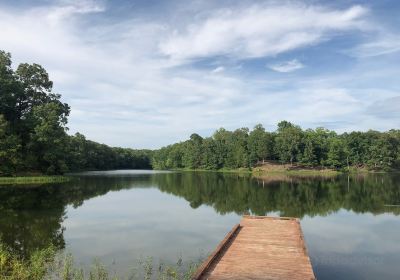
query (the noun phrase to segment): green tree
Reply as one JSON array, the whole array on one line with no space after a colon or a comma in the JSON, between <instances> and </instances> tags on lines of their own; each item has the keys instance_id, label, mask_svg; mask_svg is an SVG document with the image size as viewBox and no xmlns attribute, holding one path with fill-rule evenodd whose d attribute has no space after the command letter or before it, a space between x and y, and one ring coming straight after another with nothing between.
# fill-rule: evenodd
<instances>
[{"instance_id":1,"label":"green tree","mask_svg":"<svg viewBox=\"0 0 400 280\"><path fill-rule=\"evenodd\" d=\"M248 145L249 157L251 165L254 165L258 161L272 158L273 150L273 139L271 134L265 131L264 127L260 123L254 127L254 128L249 134L248 141Z\"/></svg>"},{"instance_id":2,"label":"green tree","mask_svg":"<svg viewBox=\"0 0 400 280\"><path fill-rule=\"evenodd\" d=\"M203 141L203 149L202 147L203 152L202 163L202 167L209 170L216 170L221 168L222 167L219 163L219 160L217 150L217 143L211 138L205 138Z\"/></svg>"},{"instance_id":3,"label":"green tree","mask_svg":"<svg viewBox=\"0 0 400 280\"><path fill-rule=\"evenodd\" d=\"M233 132L231 142L232 140L230 152L231 153L231 157L233 160L233 167L235 168L239 168L241 167L246 168L250 166L248 148L248 139L249 129L247 128L239 128L241 129L237 129Z\"/></svg>"},{"instance_id":4,"label":"green tree","mask_svg":"<svg viewBox=\"0 0 400 280\"><path fill-rule=\"evenodd\" d=\"M0 115L0 175L10 175L14 173L17 169L19 162L20 162L19 153L18 154L20 147L19 140L16 135L9 134L9 129L7 121L4 119L3 115Z\"/></svg>"},{"instance_id":5,"label":"green tree","mask_svg":"<svg viewBox=\"0 0 400 280\"><path fill-rule=\"evenodd\" d=\"M316 145L312 136L308 133L307 133L304 139L304 149L301 157L301 161L302 163L310 166L314 166L318 164L318 162L316 152Z\"/></svg>"},{"instance_id":6,"label":"green tree","mask_svg":"<svg viewBox=\"0 0 400 280\"><path fill-rule=\"evenodd\" d=\"M202 146L203 138L199 135L195 133L190 136L190 140L186 141L185 146L186 150L183 156L183 165L188 168L192 169L196 169L201 167L202 159Z\"/></svg>"},{"instance_id":7,"label":"green tree","mask_svg":"<svg viewBox=\"0 0 400 280\"><path fill-rule=\"evenodd\" d=\"M218 167L219 168L228 167L226 168L231 168L231 167L228 162L228 154L231 140L232 136L232 132L228 131L223 128L220 128L214 132L213 137L212 137L215 143L215 149Z\"/></svg>"},{"instance_id":8,"label":"green tree","mask_svg":"<svg viewBox=\"0 0 400 280\"><path fill-rule=\"evenodd\" d=\"M11 129L13 129L15 125L17 117L16 110L18 105L17 101L20 95L23 94L23 89L19 81L17 76L11 67L12 62L11 59L11 54L0 50L0 112L4 117L6 121L10 122Z\"/></svg>"},{"instance_id":9,"label":"green tree","mask_svg":"<svg viewBox=\"0 0 400 280\"><path fill-rule=\"evenodd\" d=\"M170 169L180 168L184 167L183 162L183 158L184 154L182 145L180 144L176 144L171 146L168 154L167 165Z\"/></svg>"},{"instance_id":10,"label":"green tree","mask_svg":"<svg viewBox=\"0 0 400 280\"><path fill-rule=\"evenodd\" d=\"M292 164L297 158L300 152L301 143L302 139L302 131L300 127L292 124L291 122L283 121L278 124L278 128L277 133L275 140L275 146L276 152L279 158L283 162L289 162Z\"/></svg>"},{"instance_id":11,"label":"green tree","mask_svg":"<svg viewBox=\"0 0 400 280\"><path fill-rule=\"evenodd\" d=\"M386 133L390 136L392 140L391 141L393 148L392 153L393 151L394 162L393 167L396 168L400 168L400 130L397 130L393 129Z\"/></svg>"},{"instance_id":12,"label":"green tree","mask_svg":"<svg viewBox=\"0 0 400 280\"><path fill-rule=\"evenodd\" d=\"M327 154L329 149L329 139L333 137L338 137L335 133L323 128L319 127L314 130L308 129L303 133L302 148L301 162L306 165L313 166L319 165L323 165L327 158Z\"/></svg>"},{"instance_id":13,"label":"green tree","mask_svg":"<svg viewBox=\"0 0 400 280\"><path fill-rule=\"evenodd\" d=\"M32 136L31 135L32 140L29 145L29 149L37 156L37 160L41 163L39 167L40 169L48 174L57 174L65 172L67 168L65 161L66 143L66 130L67 116L68 112L65 112L64 108L57 103L49 103L35 107L32 116L35 124Z\"/></svg>"},{"instance_id":14,"label":"green tree","mask_svg":"<svg viewBox=\"0 0 400 280\"><path fill-rule=\"evenodd\" d=\"M389 170L396 165L397 151L398 140L392 135L388 133L383 133L376 139L370 144L368 152L369 156L368 164L371 168L376 169L380 169Z\"/></svg>"},{"instance_id":15,"label":"green tree","mask_svg":"<svg viewBox=\"0 0 400 280\"><path fill-rule=\"evenodd\" d=\"M337 138L331 138L329 144L329 150L327 156L326 165L327 165L334 168L338 168L342 167L346 165L347 156L347 152L345 147L344 142L341 138L335 137Z\"/></svg>"}]
</instances>

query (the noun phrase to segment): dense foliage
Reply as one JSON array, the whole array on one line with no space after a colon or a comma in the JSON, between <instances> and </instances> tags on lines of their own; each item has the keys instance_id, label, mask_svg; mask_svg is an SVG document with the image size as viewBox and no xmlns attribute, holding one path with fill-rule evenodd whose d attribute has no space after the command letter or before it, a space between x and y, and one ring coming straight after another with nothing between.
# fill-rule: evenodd
<instances>
[{"instance_id":1,"label":"dense foliage","mask_svg":"<svg viewBox=\"0 0 400 280\"><path fill-rule=\"evenodd\" d=\"M153 167L157 169L174 169L178 168L199 169L230 169L254 167L258 163L267 160L271 160L283 163L296 163L300 165L312 167L320 166L338 169L351 166L387 170L398 168L400 164L400 130L391 130L387 132L370 131L366 132L354 132L341 134L322 128L303 130L298 126L286 121L282 121L275 132L267 132L262 125L256 125L252 131L247 128L243 128L233 131L229 131L222 128L216 131L212 137L203 138L197 134L192 134L189 140L171 145L155 151L153 158Z\"/></svg>"},{"instance_id":2,"label":"dense foliage","mask_svg":"<svg viewBox=\"0 0 400 280\"><path fill-rule=\"evenodd\" d=\"M15 254L4 245L0 242L0 275L1 279L18 280L39 280L44 279L51 265L54 260L55 252L53 246L40 250L36 250L28 259L24 259L19 256Z\"/></svg>"},{"instance_id":3,"label":"dense foliage","mask_svg":"<svg viewBox=\"0 0 400 280\"><path fill-rule=\"evenodd\" d=\"M15 71L11 66L11 55L0 50L0 175L10 175L19 173L36 172L51 174L60 174L68 171L92 169L137 168L150 168L150 151L114 148L91 141L86 140L84 136L78 133L73 136L68 136L66 126L70 108L68 104L61 102L61 96L52 91L53 84L44 68L37 64L20 64Z\"/></svg>"}]
</instances>

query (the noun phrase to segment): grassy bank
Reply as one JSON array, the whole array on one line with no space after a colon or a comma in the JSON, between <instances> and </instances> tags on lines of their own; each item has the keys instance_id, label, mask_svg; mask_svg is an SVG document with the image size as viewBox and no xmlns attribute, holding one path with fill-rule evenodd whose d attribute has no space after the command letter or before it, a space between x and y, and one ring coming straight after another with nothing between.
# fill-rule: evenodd
<instances>
[{"instance_id":1,"label":"grassy bank","mask_svg":"<svg viewBox=\"0 0 400 280\"><path fill-rule=\"evenodd\" d=\"M326 169L298 168L292 169L281 166L273 168L262 168L258 167L252 168L227 169L210 170L204 169L175 169L172 171L189 172L205 172L224 173L247 174L257 176L281 175L306 176L333 176L342 173L342 171L331 169Z\"/></svg>"},{"instance_id":2,"label":"grassy bank","mask_svg":"<svg viewBox=\"0 0 400 280\"><path fill-rule=\"evenodd\" d=\"M312 176L335 176L340 174L344 172L333 170L308 170L304 169L306 170L291 170L271 171L264 171L254 170L252 173L253 175L258 176L263 175L261 176L276 175L283 174L281 175L303 176L307 177Z\"/></svg>"},{"instance_id":3,"label":"grassy bank","mask_svg":"<svg viewBox=\"0 0 400 280\"><path fill-rule=\"evenodd\" d=\"M19 177L0 177L0 185L14 185L33 184L37 184L56 183L60 183L69 181L72 178L65 176L21 176Z\"/></svg>"},{"instance_id":4,"label":"grassy bank","mask_svg":"<svg viewBox=\"0 0 400 280\"><path fill-rule=\"evenodd\" d=\"M48 279L71 280L114 280L131 279L129 280L142 279L148 280L152 279L175 280L189 280L197 268L199 263L194 262L184 263L180 258L175 264L169 265L160 263L155 263L152 258L147 258L138 260L137 264L132 264L131 271L128 276L122 276L108 266L95 259L90 267L84 267L77 265L71 254L61 254L52 246L35 251L29 258L21 258L6 246L0 242L0 279L17 280L37 280Z\"/></svg>"}]
</instances>

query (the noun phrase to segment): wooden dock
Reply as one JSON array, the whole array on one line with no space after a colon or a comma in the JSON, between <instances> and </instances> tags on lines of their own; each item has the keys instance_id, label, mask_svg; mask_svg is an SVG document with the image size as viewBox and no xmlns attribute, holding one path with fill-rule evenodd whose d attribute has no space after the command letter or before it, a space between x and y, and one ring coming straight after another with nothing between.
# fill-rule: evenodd
<instances>
[{"instance_id":1,"label":"wooden dock","mask_svg":"<svg viewBox=\"0 0 400 280\"><path fill-rule=\"evenodd\" d=\"M250 279L254 280L263 279L277 280L286 279L294 280L301 279L311 280L316 279L314 275L310 260L308 255L299 221L298 219L291 218L244 216L240 223L233 228L226 236L213 253L207 258L194 275L193 280L203 280L207 279L214 280Z\"/></svg>"}]
</instances>

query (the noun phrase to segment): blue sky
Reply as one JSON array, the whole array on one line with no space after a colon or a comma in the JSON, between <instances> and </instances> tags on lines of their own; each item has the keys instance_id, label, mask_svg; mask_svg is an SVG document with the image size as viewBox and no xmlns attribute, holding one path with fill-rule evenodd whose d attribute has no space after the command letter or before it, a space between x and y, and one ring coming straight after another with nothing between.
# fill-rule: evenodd
<instances>
[{"instance_id":1,"label":"blue sky","mask_svg":"<svg viewBox=\"0 0 400 280\"><path fill-rule=\"evenodd\" d=\"M307 128L322 126L339 132L370 129L383 130L400 127L400 1L163 1L59 0L53 1L1 0L0 5L0 48L13 54L14 67L21 62L39 63L46 68L55 84L54 88L72 108L69 120L69 133L81 132L88 138L108 145L138 148L155 148L186 139L194 131L206 137L220 127L232 129L262 124L269 130L274 130L278 121L286 119Z\"/></svg>"}]
</instances>

